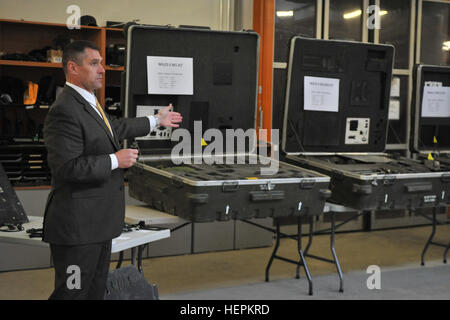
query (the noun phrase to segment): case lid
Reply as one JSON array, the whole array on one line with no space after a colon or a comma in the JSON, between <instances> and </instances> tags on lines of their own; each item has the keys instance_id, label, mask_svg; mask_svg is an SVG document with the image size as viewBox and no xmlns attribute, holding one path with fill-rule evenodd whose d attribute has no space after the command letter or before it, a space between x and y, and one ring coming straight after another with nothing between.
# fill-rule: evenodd
<instances>
[{"instance_id":1,"label":"case lid","mask_svg":"<svg viewBox=\"0 0 450 320\"><path fill-rule=\"evenodd\" d=\"M237 142L232 151L226 149L225 133L227 129L242 130L254 129L256 124L257 85L258 78L259 38L258 34L252 31L234 32L213 31L202 29L133 25L128 29L127 44L125 91L124 96L125 113L127 117L133 117L156 113L162 108L172 103L175 111L181 113L183 120L179 127L189 130L191 137L191 151L195 151L194 144L202 143L201 137L194 135L195 124L203 137L206 129L217 129L223 134L223 153L236 153ZM142 155L168 155L179 141L171 141L171 135L179 129L160 127L144 140L136 138ZM255 149L256 141L250 146L247 138L245 152ZM203 142L207 144L215 140L215 135L209 142L206 136ZM196 122L202 121L201 126Z\"/></svg>"},{"instance_id":2,"label":"case lid","mask_svg":"<svg viewBox=\"0 0 450 320\"><path fill-rule=\"evenodd\" d=\"M450 153L450 66L421 65L415 66L412 111L412 137L410 145L412 152L425 153Z\"/></svg>"},{"instance_id":3,"label":"case lid","mask_svg":"<svg viewBox=\"0 0 450 320\"><path fill-rule=\"evenodd\" d=\"M295 37L291 41L283 127L282 150L287 154L353 153L367 153L384 152L386 144L390 91L393 64L394 46L345 41L323 40Z\"/></svg>"}]
</instances>

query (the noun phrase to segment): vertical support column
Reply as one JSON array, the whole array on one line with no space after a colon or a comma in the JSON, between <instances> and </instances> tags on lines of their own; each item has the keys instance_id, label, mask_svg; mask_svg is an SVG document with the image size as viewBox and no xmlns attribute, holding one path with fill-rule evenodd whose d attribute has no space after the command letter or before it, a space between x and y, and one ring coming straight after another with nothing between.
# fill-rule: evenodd
<instances>
[{"instance_id":1,"label":"vertical support column","mask_svg":"<svg viewBox=\"0 0 450 320\"><path fill-rule=\"evenodd\" d=\"M102 64L105 69L106 57L106 30L105 28L101 28L101 29L96 32L98 32L97 39L96 43L100 49L100 54L103 59ZM104 76L103 74L102 83L102 87L96 91L96 95L99 102L104 108L105 104L105 101L106 71L105 72Z\"/></svg>"},{"instance_id":2,"label":"vertical support column","mask_svg":"<svg viewBox=\"0 0 450 320\"><path fill-rule=\"evenodd\" d=\"M267 137L259 137L260 140L264 140L270 142L272 122L272 101L273 79L274 40L274 32L275 28L274 24L275 6L275 0L254 0L254 16L253 21L254 29L260 36L260 46L259 69L257 108L257 129L267 129Z\"/></svg>"}]
</instances>

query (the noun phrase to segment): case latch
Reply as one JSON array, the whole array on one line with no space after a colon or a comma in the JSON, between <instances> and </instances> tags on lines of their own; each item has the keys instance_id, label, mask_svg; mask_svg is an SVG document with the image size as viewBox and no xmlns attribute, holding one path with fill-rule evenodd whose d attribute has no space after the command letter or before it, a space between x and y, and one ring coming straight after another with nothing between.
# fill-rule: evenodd
<instances>
[{"instance_id":1,"label":"case latch","mask_svg":"<svg viewBox=\"0 0 450 320\"><path fill-rule=\"evenodd\" d=\"M443 174L441 177L441 181L445 183L446 183L450 182L450 174Z\"/></svg>"},{"instance_id":2,"label":"case latch","mask_svg":"<svg viewBox=\"0 0 450 320\"><path fill-rule=\"evenodd\" d=\"M384 176L382 180L382 184L385 185L385 186L394 184L396 180L396 177L394 176Z\"/></svg>"}]
</instances>

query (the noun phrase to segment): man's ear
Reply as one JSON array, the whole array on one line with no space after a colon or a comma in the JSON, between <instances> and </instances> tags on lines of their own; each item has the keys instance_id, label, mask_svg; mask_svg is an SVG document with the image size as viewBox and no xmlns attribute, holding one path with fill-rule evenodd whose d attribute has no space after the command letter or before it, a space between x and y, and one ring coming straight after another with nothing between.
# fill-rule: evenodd
<instances>
[{"instance_id":1,"label":"man's ear","mask_svg":"<svg viewBox=\"0 0 450 320\"><path fill-rule=\"evenodd\" d=\"M69 73L74 74L78 74L77 67L76 69L77 65L74 61L70 60L67 63L67 71L68 69Z\"/></svg>"}]
</instances>

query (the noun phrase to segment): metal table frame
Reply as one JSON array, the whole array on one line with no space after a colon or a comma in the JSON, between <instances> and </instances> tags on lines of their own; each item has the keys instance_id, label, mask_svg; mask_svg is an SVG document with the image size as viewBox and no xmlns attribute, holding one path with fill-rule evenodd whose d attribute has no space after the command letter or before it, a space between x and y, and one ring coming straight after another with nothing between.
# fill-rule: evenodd
<instances>
[{"instance_id":1,"label":"metal table frame","mask_svg":"<svg viewBox=\"0 0 450 320\"><path fill-rule=\"evenodd\" d=\"M432 231L426 243L421 255L421 265L424 266L425 264L425 255L430 245L441 246L439 247L444 247L445 249L443 256L443 263L446 264L447 262L447 256L450 246L450 242L447 244L440 243L436 242L433 241L436 231L436 227L438 224L441 225L447 224L445 222L441 222L437 220L437 212L439 207L433 207L432 219L425 215L420 213L419 214L428 219L432 221Z\"/></svg>"},{"instance_id":2,"label":"metal table frame","mask_svg":"<svg viewBox=\"0 0 450 320\"><path fill-rule=\"evenodd\" d=\"M270 270L274 259L278 259L285 262L294 264L297 266L296 271L296 278L300 279L300 269L302 265L305 269L305 273L308 281L309 295L313 295L313 286L312 279L305 257L308 257L329 263L335 264L339 278L339 292L343 292L343 276L341 267L335 249L335 232L339 227L360 216L371 211L357 211L354 209L331 203L326 203L324 210L324 212L331 212L331 228L315 231L314 230L314 220L315 216L308 216L310 225L308 236L308 242L304 250L302 248L302 217L297 218L297 235L290 235L280 232L280 223L278 218L274 218L275 225L275 229L263 226L259 224L246 220L242 220L242 221L271 232L275 233L276 237L275 245L265 271L265 281L268 282ZM308 253L312 243L313 235L324 233L330 231L330 248L333 258L334 259L330 259L314 255ZM291 259L277 255L281 238L289 238L297 241L297 247L300 258L298 262ZM355 215L336 225L335 216L337 212L353 212L356 211Z\"/></svg>"}]
</instances>

